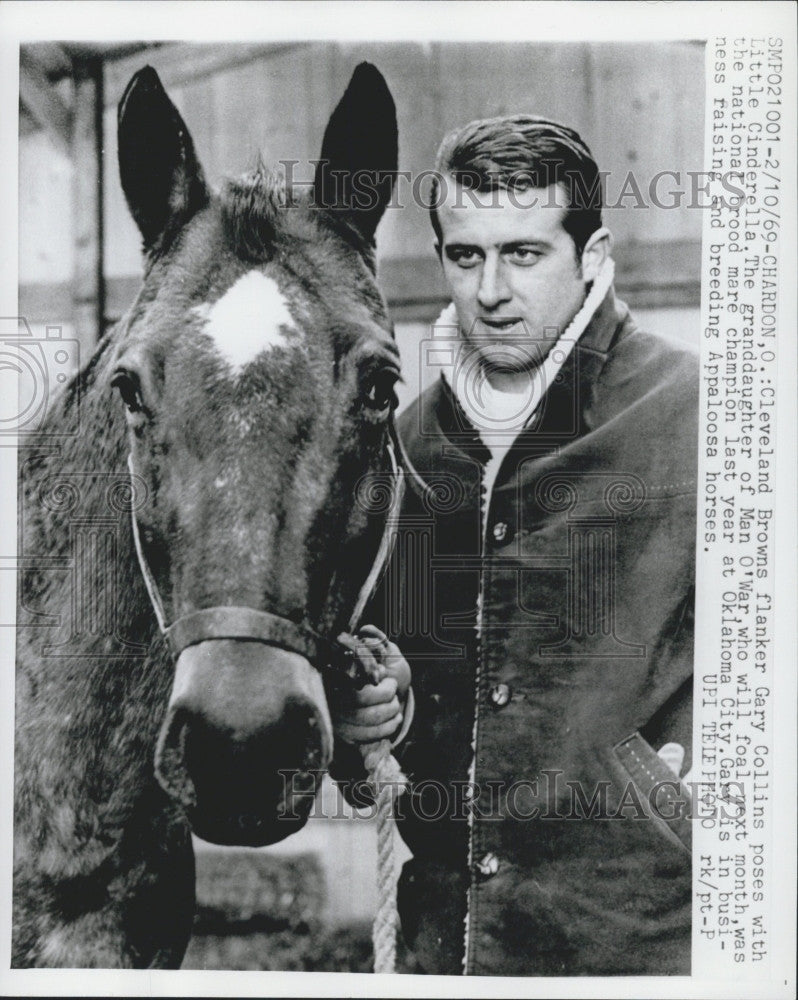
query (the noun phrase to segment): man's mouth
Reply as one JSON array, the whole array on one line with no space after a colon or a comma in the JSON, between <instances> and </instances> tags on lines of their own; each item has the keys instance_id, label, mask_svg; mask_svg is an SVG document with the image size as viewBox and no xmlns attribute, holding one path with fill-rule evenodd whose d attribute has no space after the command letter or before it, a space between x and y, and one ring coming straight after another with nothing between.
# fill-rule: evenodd
<instances>
[{"instance_id":1,"label":"man's mouth","mask_svg":"<svg viewBox=\"0 0 798 1000\"><path fill-rule=\"evenodd\" d=\"M505 332L522 322L520 317L502 317L484 318L480 319L481 323L489 328Z\"/></svg>"}]
</instances>

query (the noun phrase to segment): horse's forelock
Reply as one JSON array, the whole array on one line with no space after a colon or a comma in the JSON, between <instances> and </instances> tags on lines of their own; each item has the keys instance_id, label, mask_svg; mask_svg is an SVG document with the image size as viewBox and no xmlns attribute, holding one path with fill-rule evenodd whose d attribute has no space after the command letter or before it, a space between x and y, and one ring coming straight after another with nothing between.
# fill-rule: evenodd
<instances>
[{"instance_id":1,"label":"horse's forelock","mask_svg":"<svg viewBox=\"0 0 798 1000\"><path fill-rule=\"evenodd\" d=\"M273 256L276 234L281 225L280 217L287 209L293 212L301 211L300 205L290 189L286 185L283 177L259 164L256 170L239 178L225 180L220 192L220 201L224 225L228 240L236 255L247 261L260 262L269 260Z\"/></svg>"}]
</instances>

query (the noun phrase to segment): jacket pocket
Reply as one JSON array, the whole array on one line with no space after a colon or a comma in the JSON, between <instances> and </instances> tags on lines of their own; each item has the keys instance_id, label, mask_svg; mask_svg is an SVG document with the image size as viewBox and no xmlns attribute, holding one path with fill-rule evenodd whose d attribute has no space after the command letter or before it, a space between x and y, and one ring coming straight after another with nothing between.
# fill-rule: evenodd
<instances>
[{"instance_id":1,"label":"jacket pocket","mask_svg":"<svg viewBox=\"0 0 798 1000\"><path fill-rule=\"evenodd\" d=\"M692 831L691 827L692 801L689 787L675 774L639 732L635 732L615 745L613 750L617 763L638 794L638 798L659 833L688 853L692 851Z\"/></svg>"}]
</instances>

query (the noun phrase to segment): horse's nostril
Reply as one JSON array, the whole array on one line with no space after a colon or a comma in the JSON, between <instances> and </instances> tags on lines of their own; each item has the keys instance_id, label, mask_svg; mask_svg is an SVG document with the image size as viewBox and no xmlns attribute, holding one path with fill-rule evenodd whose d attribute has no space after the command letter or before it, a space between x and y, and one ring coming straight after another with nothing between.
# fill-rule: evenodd
<instances>
[{"instance_id":1,"label":"horse's nostril","mask_svg":"<svg viewBox=\"0 0 798 1000\"><path fill-rule=\"evenodd\" d=\"M223 729L200 715L192 715L187 723L181 721L179 735L177 722L170 726L169 739L164 745L170 753L161 753L161 770L165 772L168 761L176 772L178 763L183 774L191 775L194 797L200 805L209 798L214 801L235 800L242 802L251 796L256 801L272 794L276 771L283 769L319 770L324 766L321 731L315 710L304 701L287 704L282 717L278 723L246 734L232 729Z\"/></svg>"}]
</instances>

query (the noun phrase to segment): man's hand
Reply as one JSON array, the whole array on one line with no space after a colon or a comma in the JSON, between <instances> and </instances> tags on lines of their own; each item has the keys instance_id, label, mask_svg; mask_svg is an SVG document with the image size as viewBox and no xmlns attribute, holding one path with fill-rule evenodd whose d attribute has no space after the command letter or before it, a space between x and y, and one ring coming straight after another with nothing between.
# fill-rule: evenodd
<instances>
[{"instance_id":1,"label":"man's hand","mask_svg":"<svg viewBox=\"0 0 798 1000\"><path fill-rule=\"evenodd\" d=\"M355 636L343 636L338 639L351 649L362 671L378 682L367 684L359 689L349 686L330 692L330 709L336 737L351 744L371 743L394 736L401 726L411 680L410 667L397 647L376 627L368 625L362 627Z\"/></svg>"}]
</instances>

